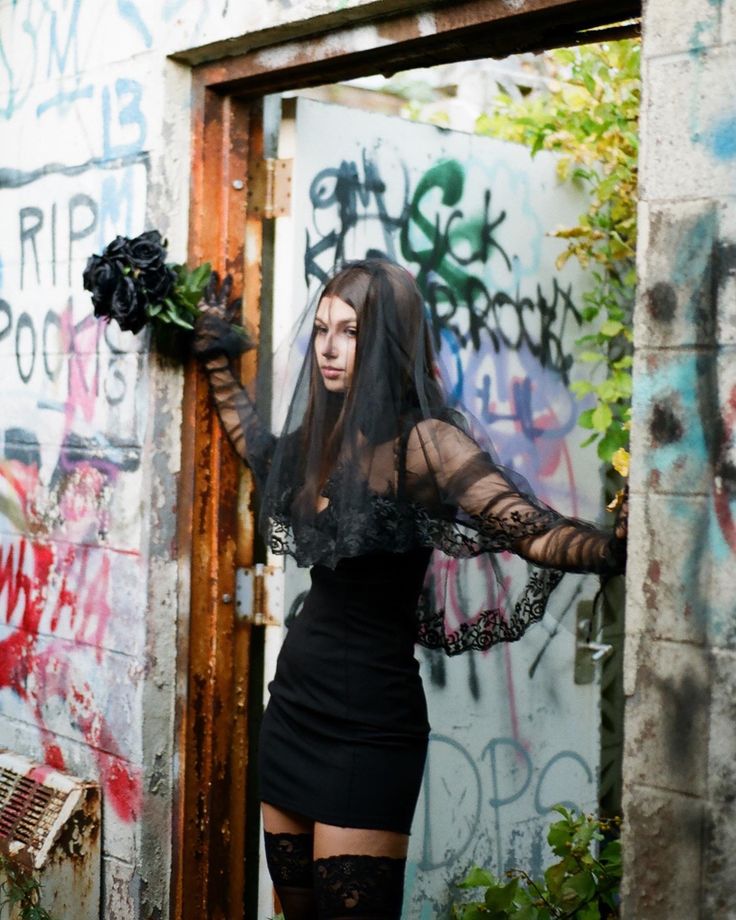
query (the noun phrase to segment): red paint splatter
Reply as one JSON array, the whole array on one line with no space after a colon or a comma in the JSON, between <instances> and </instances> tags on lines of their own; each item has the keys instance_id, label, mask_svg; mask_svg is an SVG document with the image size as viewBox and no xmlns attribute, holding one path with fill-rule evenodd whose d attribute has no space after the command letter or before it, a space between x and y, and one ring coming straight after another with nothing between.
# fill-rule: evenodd
<instances>
[{"instance_id":1,"label":"red paint splatter","mask_svg":"<svg viewBox=\"0 0 736 920\"><path fill-rule=\"evenodd\" d=\"M140 773L138 769L120 760L101 753L98 759L102 773L105 777L105 788L109 802L121 820L131 822L136 820L141 810L142 788Z\"/></svg>"},{"instance_id":2,"label":"red paint splatter","mask_svg":"<svg viewBox=\"0 0 736 920\"><path fill-rule=\"evenodd\" d=\"M126 763L113 731L95 703L91 686L76 675L68 641L53 641L66 610L73 635L72 641L94 646L99 660L102 654L102 644L111 612L108 600L111 582L111 561L108 555L102 555L99 566L91 566L92 547L29 540L25 535L0 544L0 618L16 627L12 633L0 641L0 689L8 688L31 707L43 744L46 767L38 768L37 778L41 779L50 768L65 769L64 756L46 724L44 710L55 698L63 701L72 720L97 761L100 780L111 806L123 821L133 821L140 812L142 784L139 768ZM49 607L50 642L40 648L39 637L44 609ZM54 597L50 586L52 582L61 584ZM19 482L19 477L13 476L12 483Z\"/></svg>"}]
</instances>

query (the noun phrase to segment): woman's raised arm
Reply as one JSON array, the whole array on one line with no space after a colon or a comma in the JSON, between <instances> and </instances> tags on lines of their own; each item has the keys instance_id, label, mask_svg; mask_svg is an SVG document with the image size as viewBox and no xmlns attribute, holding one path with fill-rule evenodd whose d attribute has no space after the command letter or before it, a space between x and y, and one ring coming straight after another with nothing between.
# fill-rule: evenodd
<instances>
[{"instance_id":1,"label":"woman's raised arm","mask_svg":"<svg viewBox=\"0 0 736 920\"><path fill-rule=\"evenodd\" d=\"M245 335L233 328L230 319L238 314L240 303L236 301L228 305L230 286L229 275L224 281L218 292L218 277L214 272L200 306L201 313L196 322L192 350L205 369L218 413L224 429L237 454L252 470L258 481L263 482L267 475L276 439L263 425L253 403L233 372L232 363L240 354L255 347L255 343Z\"/></svg>"}]
</instances>

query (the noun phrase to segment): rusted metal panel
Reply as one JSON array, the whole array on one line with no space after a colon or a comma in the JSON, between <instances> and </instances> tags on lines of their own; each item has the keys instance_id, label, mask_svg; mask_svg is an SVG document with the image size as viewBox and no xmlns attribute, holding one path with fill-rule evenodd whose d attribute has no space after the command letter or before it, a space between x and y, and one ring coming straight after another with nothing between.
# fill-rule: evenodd
<instances>
[{"instance_id":1,"label":"rusted metal panel","mask_svg":"<svg viewBox=\"0 0 736 920\"><path fill-rule=\"evenodd\" d=\"M222 435L211 405L206 379L197 367L189 367L185 385L184 446L180 524L182 558L191 564L187 702L180 714L183 775L179 778L183 794L178 811L172 911L175 918L239 917L243 898L244 870L245 777L247 762L247 686L250 625L236 622L234 607L236 557L253 553L246 545L237 552L239 498L239 464ZM248 106L236 100L204 90L194 98L194 137L189 262L210 261L216 269L233 274L235 292L243 289L244 219L244 179L247 173Z\"/></svg>"}]
</instances>

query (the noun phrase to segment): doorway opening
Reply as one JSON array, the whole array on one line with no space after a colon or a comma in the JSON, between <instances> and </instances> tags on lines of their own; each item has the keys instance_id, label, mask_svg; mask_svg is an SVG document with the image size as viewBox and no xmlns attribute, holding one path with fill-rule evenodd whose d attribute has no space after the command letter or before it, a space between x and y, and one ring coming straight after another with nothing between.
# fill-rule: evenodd
<instances>
[{"instance_id":1,"label":"doorway opening","mask_svg":"<svg viewBox=\"0 0 736 920\"><path fill-rule=\"evenodd\" d=\"M434 330L457 391L549 503L577 516L598 518L602 491L595 445L579 448L586 434L575 427L579 412L596 409L591 394L582 406L570 393L571 382L591 380L588 367L576 364L575 341L583 334L584 272L573 259L559 266L566 241L547 235L562 224L572 228L584 210L583 190L559 180L560 155L543 151L536 157L494 137L486 97L478 114L470 114L466 88L481 79L495 88L489 96L520 102L548 90L561 76L545 72L539 58L524 55L508 60L441 65L441 70L353 77L345 59L348 81L324 85L310 74L264 77L253 60L218 73L217 93L211 90L214 64L200 70L201 114L204 126L230 154L225 164L200 164L199 193L215 184L229 187L216 228L194 227L192 250L207 256L218 245L246 293L246 310L261 321L262 361L275 354L296 310L304 306L334 262L378 251L402 261L424 284ZM407 917L443 909L451 895L450 884L473 862L505 869L510 863L542 867L544 815L559 800L594 809L599 801L598 775L615 777L619 743L615 700L604 704L603 733L600 727L601 684L618 693L618 653L605 659L603 672L575 651L584 639L612 645L622 632L621 603L609 605L603 633L593 636L588 627L594 586L572 586L561 604L567 612L533 642L495 650L492 657L450 663L429 654L422 660L435 733L410 856ZM285 603L269 611L278 626L247 624L239 661L247 660L248 681L240 686L251 713L242 737L241 766L251 763L263 693L285 622L296 611L303 588L298 575L289 570L281 580ZM263 158L293 161L290 213L264 219L248 209L245 230L236 216L243 203L232 183L243 176L253 178L255 161ZM248 833L242 844L245 916L259 916L269 887L261 870L259 907L253 855L259 834L253 774L241 801L247 803ZM231 558L245 568L270 563L250 528L242 528ZM241 508L247 512L253 487L228 466ZM599 36L608 40L636 32L636 21ZM224 730L214 715L209 725L213 740ZM616 810L615 781L603 806ZM493 699L504 698L505 708L489 714ZM197 390L198 411L205 412L206 395ZM459 795L444 794L450 776ZM224 520L213 505L211 526ZM276 401L268 410L279 425ZM210 864L222 857L211 847ZM456 292L470 288L472 300ZM213 425L205 437L218 437ZM358 71L367 65L355 56Z\"/></svg>"}]
</instances>

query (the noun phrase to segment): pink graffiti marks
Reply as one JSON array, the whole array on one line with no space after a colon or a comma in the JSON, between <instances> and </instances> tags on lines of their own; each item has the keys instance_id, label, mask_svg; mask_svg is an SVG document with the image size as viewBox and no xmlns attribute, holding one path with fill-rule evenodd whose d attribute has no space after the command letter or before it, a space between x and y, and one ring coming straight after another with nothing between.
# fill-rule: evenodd
<instances>
[{"instance_id":1,"label":"pink graffiti marks","mask_svg":"<svg viewBox=\"0 0 736 920\"><path fill-rule=\"evenodd\" d=\"M102 670L105 641L113 611L111 596L113 581L112 560L120 554L101 547L98 538L108 530L109 500L119 470L107 455L88 446L75 432L75 426L90 427L100 391L99 350L100 327L94 321L71 328L71 307L60 316L63 346L70 354L67 399L61 408L65 418L57 463L49 482L41 481L40 444L32 431L14 432L19 443L9 445L6 432L5 459L0 462L0 523L5 534L0 537L0 622L8 628L0 643L0 690L10 689L28 708L40 732L47 765L62 769L66 765L57 739L60 733L80 738L91 749L107 799L120 819L133 822L140 811L141 781L140 769L126 761L118 738L120 733L103 711L116 705L112 693L106 708L94 692L94 663Z\"/></svg>"}]
</instances>

